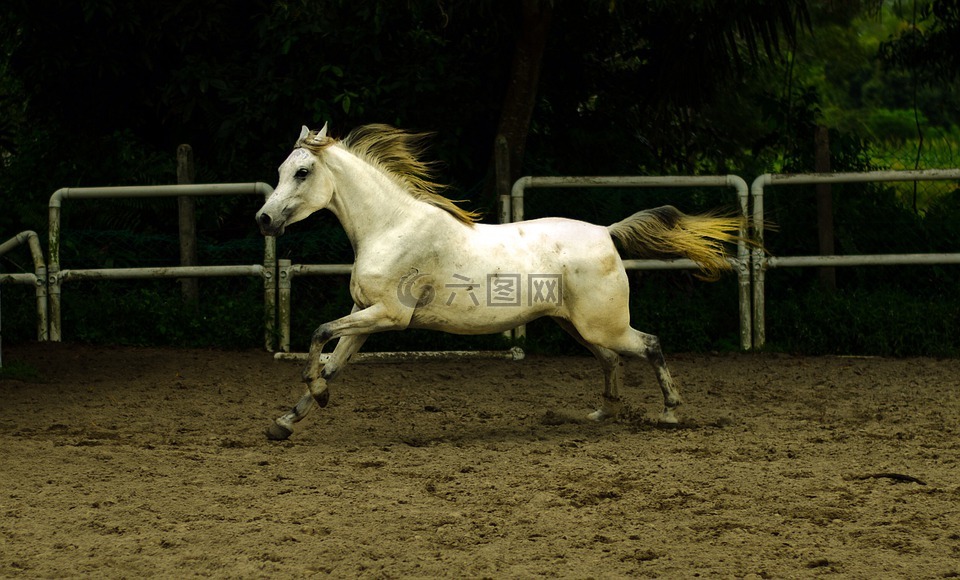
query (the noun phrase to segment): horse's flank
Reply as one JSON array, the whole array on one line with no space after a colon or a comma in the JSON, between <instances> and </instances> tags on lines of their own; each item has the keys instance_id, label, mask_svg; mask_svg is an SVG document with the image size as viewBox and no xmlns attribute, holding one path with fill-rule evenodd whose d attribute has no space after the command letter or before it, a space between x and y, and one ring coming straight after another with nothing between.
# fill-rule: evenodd
<instances>
[{"instance_id":1,"label":"horse's flank","mask_svg":"<svg viewBox=\"0 0 960 580\"><path fill-rule=\"evenodd\" d=\"M444 210L463 223L474 224L480 214L458 207L457 202L439 194L446 187L434 180L435 164L420 159L426 147L426 141L432 134L407 132L384 124L371 124L356 128L341 141L328 137L316 138L317 132L313 131L297 142L296 146L306 149L317 155L330 146L339 145L359 158L380 169L413 197Z\"/></svg>"}]
</instances>

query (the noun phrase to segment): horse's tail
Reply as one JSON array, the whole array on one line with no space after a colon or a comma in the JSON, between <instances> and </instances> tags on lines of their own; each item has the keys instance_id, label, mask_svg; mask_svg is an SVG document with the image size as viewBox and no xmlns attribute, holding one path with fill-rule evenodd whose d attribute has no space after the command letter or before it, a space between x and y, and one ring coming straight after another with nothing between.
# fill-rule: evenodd
<instances>
[{"instance_id":1,"label":"horse's tail","mask_svg":"<svg viewBox=\"0 0 960 580\"><path fill-rule=\"evenodd\" d=\"M701 267L701 278L711 280L719 278L723 271L732 269L724 245L726 243L735 243L741 240L740 232L744 222L741 217L712 214L696 215L686 215L671 205L642 211L607 227L608 231L622 251L643 259L665 259L681 257L691 259Z\"/></svg>"}]
</instances>

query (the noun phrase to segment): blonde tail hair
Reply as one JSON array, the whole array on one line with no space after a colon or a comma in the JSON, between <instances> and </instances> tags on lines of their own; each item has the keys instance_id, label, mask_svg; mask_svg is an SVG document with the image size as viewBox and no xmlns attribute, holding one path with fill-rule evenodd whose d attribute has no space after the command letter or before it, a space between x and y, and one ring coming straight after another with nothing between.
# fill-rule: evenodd
<instances>
[{"instance_id":1,"label":"blonde tail hair","mask_svg":"<svg viewBox=\"0 0 960 580\"><path fill-rule=\"evenodd\" d=\"M644 259L665 259L681 257L691 259L701 267L701 273L697 276L706 280L717 280L724 271L732 269L724 244L736 243L742 239L740 233L744 220L740 217L711 214L697 215L686 215L671 205L642 211L609 226L608 231L622 251Z\"/></svg>"}]
</instances>

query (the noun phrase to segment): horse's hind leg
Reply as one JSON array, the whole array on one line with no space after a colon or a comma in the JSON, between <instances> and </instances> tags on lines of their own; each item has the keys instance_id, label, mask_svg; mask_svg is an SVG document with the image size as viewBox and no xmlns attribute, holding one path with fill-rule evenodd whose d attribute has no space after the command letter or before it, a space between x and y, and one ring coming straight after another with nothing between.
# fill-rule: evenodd
<instances>
[{"instance_id":1,"label":"horse's hind leg","mask_svg":"<svg viewBox=\"0 0 960 580\"><path fill-rule=\"evenodd\" d=\"M601 407L588 415L589 419L599 421L617 416L622 405L619 392L623 384L623 363L619 354L614 351L589 342L583 338L581 334L571 322L561 318L554 318L558 325L566 331L589 350L599 361L604 372L604 383L603 402Z\"/></svg>"},{"instance_id":2,"label":"horse's hind leg","mask_svg":"<svg viewBox=\"0 0 960 580\"><path fill-rule=\"evenodd\" d=\"M266 430L267 437L272 440L286 440L293 432L293 425L303 419L313 407L315 402L325 406L329 396L326 384L338 374L351 358L361 347L369 335L361 334L340 337L328 362L323 366L322 371L318 370L316 377L310 380L307 391L290 411L275 420ZM312 369L319 369L319 352L315 352L311 349L305 371L305 375Z\"/></svg>"},{"instance_id":3,"label":"horse's hind leg","mask_svg":"<svg viewBox=\"0 0 960 580\"><path fill-rule=\"evenodd\" d=\"M659 340L656 336L643 333L624 324L621 331L611 334L604 331L597 331L589 326L576 328L583 338L579 339L592 350L596 349L601 353L609 351L620 355L638 357L647 360L654 370L663 396L664 404L661 421L665 423L678 423L675 410L682 402L681 396L665 363ZM609 415L606 411L615 409L614 404L608 407L607 394L605 393L605 406L590 416L601 420ZM595 353L603 362L602 354ZM614 398L617 394L615 389L611 394ZM609 355L605 355L607 360L611 360Z\"/></svg>"},{"instance_id":4,"label":"horse's hind leg","mask_svg":"<svg viewBox=\"0 0 960 580\"><path fill-rule=\"evenodd\" d=\"M676 408L682 403L682 399L665 362L658 337L638 331L632 328L628 328L625 344L616 349L622 354L636 356L646 359L654 369L664 400L664 407L661 417L661 422L674 424L678 422L675 412Z\"/></svg>"}]
</instances>

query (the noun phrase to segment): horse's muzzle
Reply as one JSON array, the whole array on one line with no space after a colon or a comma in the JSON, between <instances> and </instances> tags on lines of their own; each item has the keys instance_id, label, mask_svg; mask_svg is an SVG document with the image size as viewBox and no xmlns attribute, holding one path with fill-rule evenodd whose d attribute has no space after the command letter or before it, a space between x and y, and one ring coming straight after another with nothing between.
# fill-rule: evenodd
<instances>
[{"instance_id":1,"label":"horse's muzzle","mask_svg":"<svg viewBox=\"0 0 960 580\"><path fill-rule=\"evenodd\" d=\"M264 212L259 212L256 217L256 220L263 235L274 236L282 235L284 228L283 224L277 226L276 223L270 215Z\"/></svg>"}]
</instances>

